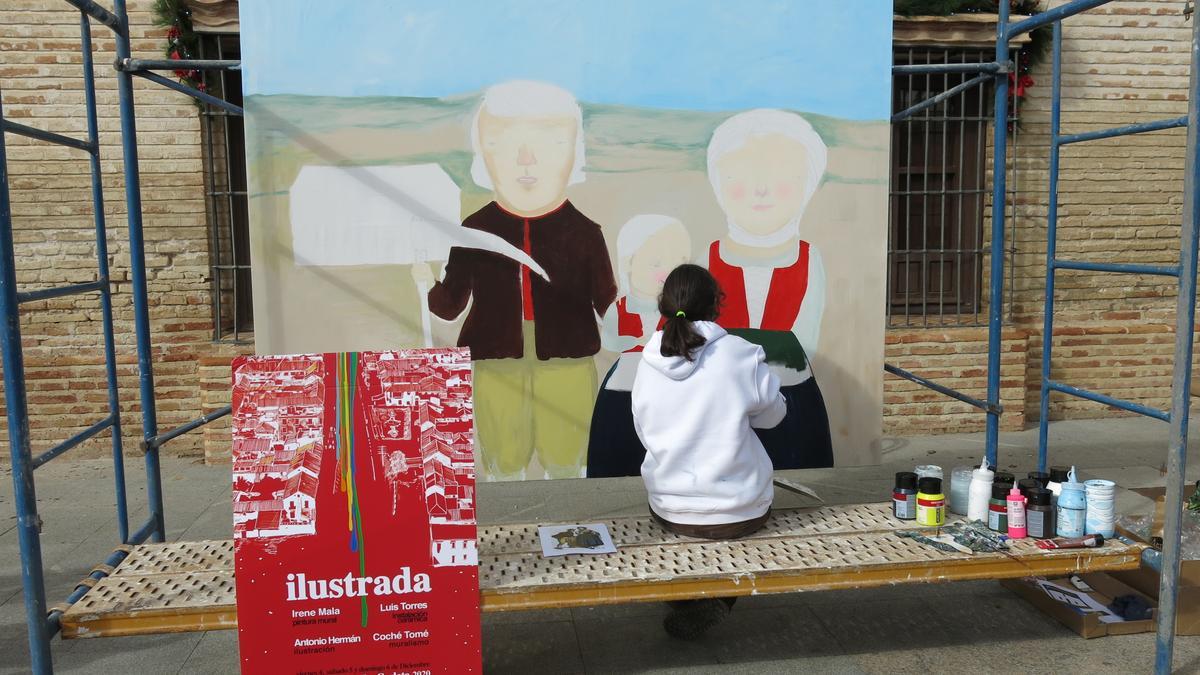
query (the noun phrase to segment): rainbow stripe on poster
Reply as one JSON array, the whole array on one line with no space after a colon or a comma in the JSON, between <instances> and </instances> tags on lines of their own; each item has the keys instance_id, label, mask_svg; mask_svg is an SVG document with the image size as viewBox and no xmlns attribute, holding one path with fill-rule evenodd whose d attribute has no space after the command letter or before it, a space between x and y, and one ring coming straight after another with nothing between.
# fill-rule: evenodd
<instances>
[{"instance_id":1,"label":"rainbow stripe on poster","mask_svg":"<svg viewBox=\"0 0 1200 675\"><path fill-rule=\"evenodd\" d=\"M358 553L359 576L365 576L365 550L361 511L359 506L357 480L357 464L355 454L355 436L354 432L356 383L359 369L358 353L338 353L336 357L337 422L335 432L340 474L339 490L346 495L350 551ZM361 625L366 628L368 621L367 600L364 596L361 600Z\"/></svg>"}]
</instances>

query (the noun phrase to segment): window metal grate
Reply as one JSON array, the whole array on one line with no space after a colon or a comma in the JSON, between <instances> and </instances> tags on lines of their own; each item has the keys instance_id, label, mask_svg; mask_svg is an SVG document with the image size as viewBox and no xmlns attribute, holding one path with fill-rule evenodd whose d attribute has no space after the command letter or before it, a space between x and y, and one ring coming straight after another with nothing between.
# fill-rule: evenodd
<instances>
[{"instance_id":1,"label":"window metal grate","mask_svg":"<svg viewBox=\"0 0 1200 675\"><path fill-rule=\"evenodd\" d=\"M969 89L892 126L892 160L888 257L888 317L890 326L978 326L987 319L981 312L985 250L983 231L987 191L988 131L992 117L992 85L986 84ZM893 111L897 113L966 81L971 74L898 74L893 77ZM898 50L893 54L895 65L986 62L994 58L994 51L923 47Z\"/></svg>"},{"instance_id":2,"label":"window metal grate","mask_svg":"<svg viewBox=\"0 0 1200 675\"><path fill-rule=\"evenodd\" d=\"M205 103L201 109L202 129L204 136L206 187L210 256L210 277L215 341L242 343L251 341L253 328L244 125L242 118ZM242 105L242 85L240 71L204 71L204 82L207 92L237 105ZM200 59L240 59L240 44L238 35L202 35L200 43Z\"/></svg>"}]
</instances>

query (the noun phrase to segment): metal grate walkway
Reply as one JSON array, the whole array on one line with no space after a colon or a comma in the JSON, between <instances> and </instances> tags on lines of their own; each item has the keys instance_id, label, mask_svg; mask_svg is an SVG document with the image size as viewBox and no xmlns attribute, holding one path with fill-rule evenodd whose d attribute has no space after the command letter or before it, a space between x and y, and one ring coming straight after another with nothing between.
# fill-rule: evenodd
<instances>
[{"instance_id":1,"label":"metal grate walkway","mask_svg":"<svg viewBox=\"0 0 1200 675\"><path fill-rule=\"evenodd\" d=\"M690 539L667 533L647 517L606 520L619 552L605 556L542 557L535 524L489 526L479 528L481 604L484 611L506 611L695 598L707 596L735 596L949 581L1008 578L1087 571L1136 569L1143 547L1112 541L1095 550L1041 551L1028 540L1014 543L1012 553L978 554L947 553L895 535L896 530L917 528L915 524L892 519L889 504L864 504L778 511L763 530L743 540L713 542ZM97 637L236 628L232 540L139 545L114 572L68 609L62 621L63 638Z\"/></svg>"}]
</instances>

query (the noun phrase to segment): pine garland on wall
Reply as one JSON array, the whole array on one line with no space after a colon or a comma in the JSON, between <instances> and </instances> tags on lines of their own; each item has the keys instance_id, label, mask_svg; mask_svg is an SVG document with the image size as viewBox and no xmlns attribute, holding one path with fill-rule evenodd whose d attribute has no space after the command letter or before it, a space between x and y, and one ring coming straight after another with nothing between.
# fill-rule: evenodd
<instances>
[{"instance_id":1,"label":"pine garland on wall","mask_svg":"<svg viewBox=\"0 0 1200 675\"><path fill-rule=\"evenodd\" d=\"M167 28L167 43L164 49L165 57L174 60L198 59L199 39L193 28L190 9L184 0L155 0L153 6L156 25ZM182 83L203 91L206 88L199 70L175 70L174 74Z\"/></svg>"},{"instance_id":2,"label":"pine garland on wall","mask_svg":"<svg viewBox=\"0 0 1200 675\"><path fill-rule=\"evenodd\" d=\"M997 14L999 10L999 0L894 0L894 13L901 16L949 16L955 14L986 13ZM1049 49L1052 36L1052 27L1044 26L1033 31L1030 35L1030 44L1023 49L1017 73L1009 73L1010 87L1010 98L1023 100L1035 82L1031 75L1033 68L1043 61ZM1009 0L1010 14L1015 15L1032 15L1040 13L1043 9L1041 0Z\"/></svg>"}]
</instances>

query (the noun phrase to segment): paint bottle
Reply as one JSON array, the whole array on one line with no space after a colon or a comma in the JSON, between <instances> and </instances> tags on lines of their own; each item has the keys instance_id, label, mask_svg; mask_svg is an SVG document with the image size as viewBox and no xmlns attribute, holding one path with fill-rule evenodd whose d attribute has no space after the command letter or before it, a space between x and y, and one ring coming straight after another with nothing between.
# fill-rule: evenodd
<instances>
[{"instance_id":1,"label":"paint bottle","mask_svg":"<svg viewBox=\"0 0 1200 675\"><path fill-rule=\"evenodd\" d=\"M1031 490L1042 487L1041 486L1036 479L1028 478L1024 478L1017 481L1017 486L1022 496L1023 496L1028 500Z\"/></svg>"},{"instance_id":2,"label":"paint bottle","mask_svg":"<svg viewBox=\"0 0 1200 675\"><path fill-rule=\"evenodd\" d=\"M1049 473L1049 479L1047 487L1052 493L1055 500L1060 496L1062 484L1068 481L1069 472L1068 467L1062 466L1051 466Z\"/></svg>"},{"instance_id":3,"label":"paint bottle","mask_svg":"<svg viewBox=\"0 0 1200 675\"><path fill-rule=\"evenodd\" d=\"M968 515L969 499L969 490L973 472L973 467L957 467L952 469L948 507L950 512L962 515Z\"/></svg>"},{"instance_id":4,"label":"paint bottle","mask_svg":"<svg viewBox=\"0 0 1200 675\"><path fill-rule=\"evenodd\" d=\"M1113 537L1115 530L1115 511L1114 507L1115 483L1109 480L1093 479L1084 482L1086 494L1086 506L1085 529L1088 534L1099 534L1109 538Z\"/></svg>"},{"instance_id":5,"label":"paint bottle","mask_svg":"<svg viewBox=\"0 0 1200 675\"><path fill-rule=\"evenodd\" d=\"M1057 515L1056 531L1059 537L1081 537L1085 534L1086 512L1086 502L1085 487L1082 483L1074 482L1073 470L1069 480L1062 484L1062 489L1057 502Z\"/></svg>"},{"instance_id":6,"label":"paint bottle","mask_svg":"<svg viewBox=\"0 0 1200 675\"><path fill-rule=\"evenodd\" d=\"M942 488L942 479L929 476L918 479L916 518L918 524L931 527L939 527L945 524L945 510L946 500Z\"/></svg>"},{"instance_id":7,"label":"paint bottle","mask_svg":"<svg viewBox=\"0 0 1200 675\"><path fill-rule=\"evenodd\" d=\"M1027 478L1035 480L1039 483L1039 487L1046 488L1050 480L1050 476L1048 472L1032 471L1027 474Z\"/></svg>"},{"instance_id":8,"label":"paint bottle","mask_svg":"<svg viewBox=\"0 0 1200 675\"><path fill-rule=\"evenodd\" d=\"M892 498L893 516L902 520L912 520L916 518L917 475L912 472L897 472L895 476L895 485Z\"/></svg>"},{"instance_id":9,"label":"paint bottle","mask_svg":"<svg viewBox=\"0 0 1200 675\"><path fill-rule=\"evenodd\" d=\"M1028 498L1026 509L1027 528L1029 536L1036 539L1047 539L1055 536L1055 515L1053 507L1051 506L1052 494L1047 488L1037 488L1032 491Z\"/></svg>"},{"instance_id":10,"label":"paint bottle","mask_svg":"<svg viewBox=\"0 0 1200 675\"><path fill-rule=\"evenodd\" d=\"M1021 539L1027 536L1025 503L1026 499L1019 485L1014 485L1007 496L1007 532L1010 539Z\"/></svg>"},{"instance_id":11,"label":"paint bottle","mask_svg":"<svg viewBox=\"0 0 1200 675\"><path fill-rule=\"evenodd\" d=\"M993 482L988 514L988 526L990 530L1002 533L1007 533L1007 495L1013 485Z\"/></svg>"},{"instance_id":12,"label":"paint bottle","mask_svg":"<svg viewBox=\"0 0 1200 675\"><path fill-rule=\"evenodd\" d=\"M934 477L940 480L944 478L942 467L935 465L920 465L915 468L915 472L918 477L918 479L926 477Z\"/></svg>"},{"instance_id":13,"label":"paint bottle","mask_svg":"<svg viewBox=\"0 0 1200 675\"><path fill-rule=\"evenodd\" d=\"M988 522L988 507L994 476L994 472L988 469L986 460L984 460L978 469L973 470L969 488L967 516L969 520L984 522Z\"/></svg>"}]
</instances>

